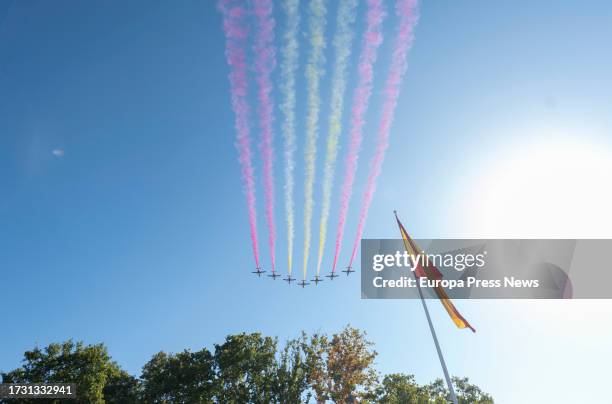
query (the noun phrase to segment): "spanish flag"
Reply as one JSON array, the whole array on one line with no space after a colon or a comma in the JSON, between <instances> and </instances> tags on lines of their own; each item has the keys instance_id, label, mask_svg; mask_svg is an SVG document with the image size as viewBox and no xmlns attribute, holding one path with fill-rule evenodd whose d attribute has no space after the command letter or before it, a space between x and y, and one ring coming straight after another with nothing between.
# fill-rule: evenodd
<instances>
[{"instance_id":1,"label":"spanish flag","mask_svg":"<svg viewBox=\"0 0 612 404\"><path fill-rule=\"evenodd\" d=\"M434 288L434 290L450 317L458 328L468 328L475 332L475 330L458 311L446 293L443 287L438 286ZM416 268L414 272L416 278L426 277L428 279L439 280L443 277L440 272L433 264L429 263L427 259L415 260L416 264ZM426 255L410 237L397 216L397 212L394 212L406 250L411 256L416 257L420 256L425 257Z\"/></svg>"}]
</instances>

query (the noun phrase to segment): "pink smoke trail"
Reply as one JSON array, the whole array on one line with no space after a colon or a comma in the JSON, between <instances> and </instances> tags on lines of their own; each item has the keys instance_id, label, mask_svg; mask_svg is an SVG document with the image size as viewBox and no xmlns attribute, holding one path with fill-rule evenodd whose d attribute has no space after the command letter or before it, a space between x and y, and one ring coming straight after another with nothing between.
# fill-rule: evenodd
<instances>
[{"instance_id":1,"label":"pink smoke trail","mask_svg":"<svg viewBox=\"0 0 612 404\"><path fill-rule=\"evenodd\" d=\"M256 18L256 27L254 51L255 55L255 60L254 64L258 89L258 110L261 132L261 148L263 163L264 196L265 202L265 214L269 232L268 239L271 258L271 271L275 273L275 250L276 232L274 216L274 191L273 168L273 149L272 145L273 133L272 125L273 111L273 104L270 94L272 89L271 74L276 64L275 50L273 45L275 22L273 15L273 5L272 0L255 0L253 4Z\"/></svg>"},{"instance_id":2,"label":"pink smoke trail","mask_svg":"<svg viewBox=\"0 0 612 404\"><path fill-rule=\"evenodd\" d=\"M398 97L400 92L402 80L407 67L407 56L414 40L414 29L418 20L418 0L397 0L395 10L397 15L400 20L398 32L394 44L391 65L387 78L383 95L384 99L381 119L378 130L378 139L375 153L372 159L361 208L357 230L349 265L351 266L356 254L360 241L370 205L376 188L376 182L381 170L388 143L390 129L393 119Z\"/></svg>"},{"instance_id":3,"label":"pink smoke trail","mask_svg":"<svg viewBox=\"0 0 612 404\"><path fill-rule=\"evenodd\" d=\"M367 26L363 38L363 42L358 64L358 84L354 91L351 117L350 142L345 161L345 175L341 190L341 196L339 218L332 271L335 271L343 240L346 218L356 172L359 152L363 136L364 117L372 90L373 66L376 60L378 49L383 39L381 29L385 14L383 7L382 0L368 0L367 4L368 8L366 16Z\"/></svg>"},{"instance_id":4,"label":"pink smoke trail","mask_svg":"<svg viewBox=\"0 0 612 404\"><path fill-rule=\"evenodd\" d=\"M252 246L256 266L260 268L257 228L254 171L252 163L252 153L250 143L249 116L249 106L246 98L248 89L246 51L246 43L248 31L245 19L247 12L242 3L232 0L220 0L217 5L223 16L223 26L226 39L226 57L230 70L229 77L232 106L235 114L236 142L236 147L238 151L244 189L246 196Z\"/></svg>"}]
</instances>

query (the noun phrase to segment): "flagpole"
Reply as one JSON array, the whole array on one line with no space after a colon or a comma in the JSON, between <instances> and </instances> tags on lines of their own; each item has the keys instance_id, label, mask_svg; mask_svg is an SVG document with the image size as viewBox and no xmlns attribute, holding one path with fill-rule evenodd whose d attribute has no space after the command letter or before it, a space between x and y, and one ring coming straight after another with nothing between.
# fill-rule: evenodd
<instances>
[{"instance_id":1,"label":"flagpole","mask_svg":"<svg viewBox=\"0 0 612 404\"><path fill-rule=\"evenodd\" d=\"M415 275L413 271L411 271L416 283L417 288L428 323L431 333L437 352L440 362L450 393L453 404L458 404L458 400L454 391L452 382L448 372L441 348L438 341L437 337L429 312L418 280ZM395 210L394 213L397 220L397 214Z\"/></svg>"},{"instance_id":2,"label":"flagpole","mask_svg":"<svg viewBox=\"0 0 612 404\"><path fill-rule=\"evenodd\" d=\"M426 303L421 289L417 279L417 287L423 307L436 348L440 363L443 370L447 385L448 386L453 404L458 404L458 401L454 391L452 382L448 372L444 358L437 337Z\"/></svg>"}]
</instances>

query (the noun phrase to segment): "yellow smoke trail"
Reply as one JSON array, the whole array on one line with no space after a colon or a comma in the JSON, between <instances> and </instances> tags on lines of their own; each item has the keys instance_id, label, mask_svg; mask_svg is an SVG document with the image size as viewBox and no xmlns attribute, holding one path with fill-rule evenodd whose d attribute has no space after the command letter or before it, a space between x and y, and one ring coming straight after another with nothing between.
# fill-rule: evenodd
<instances>
[{"instance_id":1,"label":"yellow smoke trail","mask_svg":"<svg viewBox=\"0 0 612 404\"><path fill-rule=\"evenodd\" d=\"M297 67L299 47L297 38L299 23L299 0L285 0L282 4L286 17L287 25L282 38L283 43L281 52L282 56L280 68L281 72L281 82L280 89L283 100L280 105L280 109L284 116L284 120L282 124L282 130L284 141L284 160L285 164L284 171L285 180L284 191L287 231L288 265L288 275L292 274L294 230L294 203L293 194L294 190L295 144L295 106L296 102L295 85L295 72Z\"/></svg>"},{"instance_id":2,"label":"yellow smoke trail","mask_svg":"<svg viewBox=\"0 0 612 404\"><path fill-rule=\"evenodd\" d=\"M324 71L323 65L324 61L326 12L325 0L311 0L309 4L309 18L308 22L309 32L310 51L306 67L307 97L306 139L305 152L305 185L304 194L305 198L304 209L304 239L303 278L306 279L308 261L311 242L311 229L313 209L313 192L315 175L316 147L320 106L320 81Z\"/></svg>"},{"instance_id":3,"label":"yellow smoke trail","mask_svg":"<svg viewBox=\"0 0 612 404\"><path fill-rule=\"evenodd\" d=\"M346 86L348 62L351 55L352 43L354 35L353 26L355 19L357 0L342 0L338 8L336 32L333 41L335 56L334 69L332 73L331 107L328 132L322 191L322 207L321 211L317 268L316 274L319 275L321 266L326 238L331 201L332 188L338 149L339 136L342 129L342 118L343 104Z\"/></svg>"}]
</instances>

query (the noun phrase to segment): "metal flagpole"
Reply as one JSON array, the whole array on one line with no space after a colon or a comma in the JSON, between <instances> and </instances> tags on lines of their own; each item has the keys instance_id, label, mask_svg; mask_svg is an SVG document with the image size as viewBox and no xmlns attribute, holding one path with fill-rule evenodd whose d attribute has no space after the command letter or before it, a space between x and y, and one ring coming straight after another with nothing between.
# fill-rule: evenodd
<instances>
[{"instance_id":1,"label":"metal flagpole","mask_svg":"<svg viewBox=\"0 0 612 404\"><path fill-rule=\"evenodd\" d=\"M436 348L439 359L443 370L447 385L448 386L453 404L458 404L458 400L454 391L452 382L448 372L442 352L433 325L422 291L419 284L417 279L417 287L419 294L423 307Z\"/></svg>"},{"instance_id":2,"label":"metal flagpole","mask_svg":"<svg viewBox=\"0 0 612 404\"><path fill-rule=\"evenodd\" d=\"M429 326L432 336L446 381L447 385L448 386L453 404L458 404L458 400L454 391L453 385L447 369L445 361L440 347L434 327L425 301L419 282L416 276L413 271L411 271L416 283L417 288L422 304ZM395 210L394 213L397 220L397 214Z\"/></svg>"}]
</instances>

